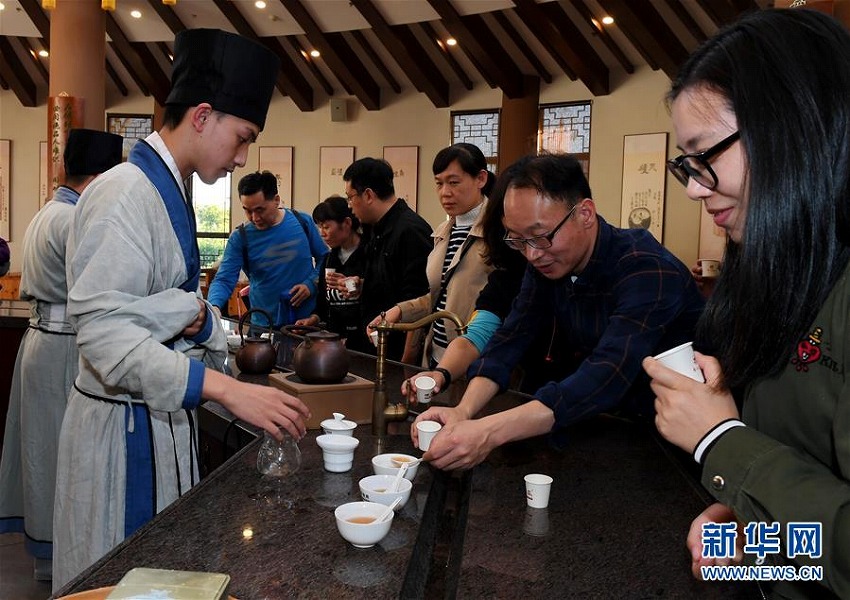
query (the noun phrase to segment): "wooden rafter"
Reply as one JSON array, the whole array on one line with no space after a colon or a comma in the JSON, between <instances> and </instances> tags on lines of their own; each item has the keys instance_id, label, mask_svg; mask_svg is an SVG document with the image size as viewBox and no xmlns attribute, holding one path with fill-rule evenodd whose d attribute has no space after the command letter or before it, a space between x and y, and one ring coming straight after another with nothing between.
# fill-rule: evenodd
<instances>
[{"instance_id":1,"label":"wooden rafter","mask_svg":"<svg viewBox=\"0 0 850 600\"><path fill-rule=\"evenodd\" d=\"M473 83L451 52L451 49L444 44L438 41L438 36L436 31L430 23L426 22L421 22L420 26L428 39L433 42L433 46L439 51L461 82L465 89L469 90L473 90Z\"/></svg>"},{"instance_id":2,"label":"wooden rafter","mask_svg":"<svg viewBox=\"0 0 850 600\"><path fill-rule=\"evenodd\" d=\"M289 43L297 55L302 57L306 66L328 96L332 96L335 90L327 79L318 68L311 56L305 50L294 36L285 36L284 40Z\"/></svg>"},{"instance_id":3,"label":"wooden rafter","mask_svg":"<svg viewBox=\"0 0 850 600\"><path fill-rule=\"evenodd\" d=\"M157 14L175 35L176 34L186 29L186 27L177 14L171 6L164 5L161 0L148 0L149 4Z\"/></svg>"},{"instance_id":4,"label":"wooden rafter","mask_svg":"<svg viewBox=\"0 0 850 600\"><path fill-rule=\"evenodd\" d=\"M36 28L42 38L42 42L49 51L50 43L50 23L46 13L42 8L38 0L18 0L21 6Z\"/></svg>"},{"instance_id":5,"label":"wooden rafter","mask_svg":"<svg viewBox=\"0 0 850 600\"><path fill-rule=\"evenodd\" d=\"M651 55L663 71L670 77L675 77L679 67L688 56L688 52L649 0L598 0L603 9L615 19L615 23L628 39Z\"/></svg>"},{"instance_id":6,"label":"wooden rafter","mask_svg":"<svg viewBox=\"0 0 850 600\"><path fill-rule=\"evenodd\" d=\"M390 26L378 10L370 0L349 0L352 4L370 24L381 42L418 90L427 95L436 108L449 107L449 84L429 58L408 27L402 26Z\"/></svg>"},{"instance_id":7,"label":"wooden rafter","mask_svg":"<svg viewBox=\"0 0 850 600\"><path fill-rule=\"evenodd\" d=\"M367 110L380 110L380 88L344 38L341 33L324 33L309 12L299 0L280 0L284 7L304 31L307 38L314 47L320 51L322 59L341 82L345 81L349 87Z\"/></svg>"},{"instance_id":8,"label":"wooden rafter","mask_svg":"<svg viewBox=\"0 0 850 600\"><path fill-rule=\"evenodd\" d=\"M135 80L144 80L145 86L158 104L164 105L170 89L169 77L165 75L146 44L139 42L131 43L110 12L106 12L106 32L112 41L113 47Z\"/></svg>"},{"instance_id":9,"label":"wooden rafter","mask_svg":"<svg viewBox=\"0 0 850 600\"><path fill-rule=\"evenodd\" d=\"M573 7L577 10L593 29L594 33L602 42L615 58L627 73L632 74L635 70L634 66L607 31L586 5L583 0L572 0Z\"/></svg>"},{"instance_id":10,"label":"wooden rafter","mask_svg":"<svg viewBox=\"0 0 850 600\"><path fill-rule=\"evenodd\" d=\"M150 97L151 93L146 82L140 78L136 72L134 67L121 49L113 41L110 46L121 64L128 73L133 81L140 90L143 95Z\"/></svg>"},{"instance_id":11,"label":"wooden rafter","mask_svg":"<svg viewBox=\"0 0 850 600\"><path fill-rule=\"evenodd\" d=\"M49 74L46 68L38 56L27 38L23 37L17 37L16 39L23 49L25 53L29 58L31 60L34 67L42 77L45 84L49 83Z\"/></svg>"},{"instance_id":12,"label":"wooden rafter","mask_svg":"<svg viewBox=\"0 0 850 600\"><path fill-rule=\"evenodd\" d=\"M501 27L543 80L547 83L552 83L552 76L517 30L511 23L505 11L495 11L492 15L500 27Z\"/></svg>"},{"instance_id":13,"label":"wooden rafter","mask_svg":"<svg viewBox=\"0 0 850 600\"><path fill-rule=\"evenodd\" d=\"M280 92L290 97L299 109L305 112L310 112L314 110L314 92L308 81L286 53L278 38L260 38L234 4L227 0L214 0L215 4L230 22L239 34L264 45L277 54L281 62L281 73L278 77L277 86Z\"/></svg>"},{"instance_id":14,"label":"wooden rafter","mask_svg":"<svg viewBox=\"0 0 850 600\"><path fill-rule=\"evenodd\" d=\"M734 21L742 14L754 10L759 10L759 7L754 0L697 0L697 3L718 27L725 25Z\"/></svg>"},{"instance_id":15,"label":"wooden rafter","mask_svg":"<svg viewBox=\"0 0 850 600\"><path fill-rule=\"evenodd\" d=\"M591 93L597 96L607 95L610 91L608 68L580 33L564 14L563 22L558 23L557 28L548 15L534 0L514 0L517 14L533 27L532 31L560 65L566 64L569 68L564 71L574 79L576 75L585 85ZM556 6L560 12L560 6Z\"/></svg>"},{"instance_id":16,"label":"wooden rafter","mask_svg":"<svg viewBox=\"0 0 850 600\"><path fill-rule=\"evenodd\" d=\"M483 20L478 14L461 17L449 0L428 0L429 4L435 9L440 16L443 25L458 42L461 49L466 55L472 57L479 68L489 75L509 98L521 98L524 94L522 74L510 56L491 34Z\"/></svg>"},{"instance_id":17,"label":"wooden rafter","mask_svg":"<svg viewBox=\"0 0 850 600\"><path fill-rule=\"evenodd\" d=\"M372 45L368 41L362 31L358 30L351 30L350 34L359 45L369 59L381 74L387 83L397 95L401 93L401 86L384 62L382 61Z\"/></svg>"},{"instance_id":18,"label":"wooden rafter","mask_svg":"<svg viewBox=\"0 0 850 600\"><path fill-rule=\"evenodd\" d=\"M122 96L127 97L129 92L127 87L120 78L118 74L114 68L110 63L108 59L106 59L105 64L106 72L118 89Z\"/></svg>"},{"instance_id":19,"label":"wooden rafter","mask_svg":"<svg viewBox=\"0 0 850 600\"><path fill-rule=\"evenodd\" d=\"M671 10L692 36L696 39L698 43L705 41L706 35L699 26L695 19L690 14L682 5L679 0L664 0L669 9Z\"/></svg>"},{"instance_id":20,"label":"wooden rafter","mask_svg":"<svg viewBox=\"0 0 850 600\"><path fill-rule=\"evenodd\" d=\"M14 92L24 107L35 107L37 103L37 89L34 82L26 70L17 53L7 37L0 37L0 55L3 59L0 63L0 75Z\"/></svg>"}]
</instances>

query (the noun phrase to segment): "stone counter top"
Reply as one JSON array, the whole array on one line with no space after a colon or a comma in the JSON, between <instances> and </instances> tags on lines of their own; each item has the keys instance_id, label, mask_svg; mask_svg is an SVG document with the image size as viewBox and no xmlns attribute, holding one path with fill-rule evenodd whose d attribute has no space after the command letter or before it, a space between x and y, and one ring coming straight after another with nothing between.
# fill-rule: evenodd
<instances>
[{"instance_id":1,"label":"stone counter top","mask_svg":"<svg viewBox=\"0 0 850 600\"><path fill-rule=\"evenodd\" d=\"M382 440L372 436L369 424L356 428L360 441L352 471L340 474L324 472L314 430L301 442L302 470L283 481L264 477L255 470L259 439L247 445L200 484L64 588L59 595L115 584L131 568L141 566L230 573L232 595L243 600L261 598L651 598L760 598L756 586L700 583L692 579L684 539L690 522L709 501L678 455L649 426L604 416L568 429L564 450L552 449L547 435L504 446L470 473L444 473L421 464L410 500L394 521L390 535L372 549L355 549L338 535L332 511L338 504L359 499L358 479L371 474L370 457L381 452L413 452L405 424L391 424L396 434ZM534 471L552 475L555 480L548 509L526 508L523 476ZM400 381L415 370L390 363L387 375L387 391L395 397ZM352 354L352 373L374 378L374 358ZM496 398L494 407L503 408L524 401L522 395L509 393ZM202 409L226 428L228 416L212 405Z\"/></svg>"}]
</instances>

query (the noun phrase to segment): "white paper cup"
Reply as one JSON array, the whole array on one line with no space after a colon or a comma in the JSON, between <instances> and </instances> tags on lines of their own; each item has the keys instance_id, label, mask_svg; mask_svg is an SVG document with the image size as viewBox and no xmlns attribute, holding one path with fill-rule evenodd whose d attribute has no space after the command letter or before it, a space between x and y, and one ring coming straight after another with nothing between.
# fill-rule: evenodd
<instances>
[{"instance_id":1,"label":"white paper cup","mask_svg":"<svg viewBox=\"0 0 850 600\"><path fill-rule=\"evenodd\" d=\"M696 361L692 346L692 342L688 342L653 357L666 366L701 383L705 382L703 374Z\"/></svg>"},{"instance_id":2,"label":"white paper cup","mask_svg":"<svg viewBox=\"0 0 850 600\"><path fill-rule=\"evenodd\" d=\"M420 376L415 379L414 384L416 388L418 403L423 404L430 403L433 394L433 390L437 382L430 376Z\"/></svg>"},{"instance_id":3,"label":"white paper cup","mask_svg":"<svg viewBox=\"0 0 850 600\"><path fill-rule=\"evenodd\" d=\"M336 272L336 269L334 268L327 268L323 271L325 272L325 276L326 278L330 275Z\"/></svg>"},{"instance_id":4,"label":"white paper cup","mask_svg":"<svg viewBox=\"0 0 850 600\"><path fill-rule=\"evenodd\" d=\"M526 488L527 505L532 508L546 508L548 504L553 478L547 475L541 474L529 474L524 477Z\"/></svg>"},{"instance_id":5,"label":"white paper cup","mask_svg":"<svg viewBox=\"0 0 850 600\"><path fill-rule=\"evenodd\" d=\"M378 332L379 331L376 330L369 332L369 337L373 345L377 347L378 345Z\"/></svg>"},{"instance_id":6,"label":"white paper cup","mask_svg":"<svg viewBox=\"0 0 850 600\"><path fill-rule=\"evenodd\" d=\"M344 280L344 284L346 289L350 294L356 292L357 287L355 278L351 277Z\"/></svg>"},{"instance_id":7,"label":"white paper cup","mask_svg":"<svg viewBox=\"0 0 850 600\"><path fill-rule=\"evenodd\" d=\"M720 272L720 261L712 259L700 259L701 273L703 278L715 278L719 276Z\"/></svg>"},{"instance_id":8,"label":"white paper cup","mask_svg":"<svg viewBox=\"0 0 850 600\"><path fill-rule=\"evenodd\" d=\"M418 435L418 448L424 452L428 451L431 442L438 431L442 428L441 424L435 421L421 421L416 424Z\"/></svg>"}]
</instances>

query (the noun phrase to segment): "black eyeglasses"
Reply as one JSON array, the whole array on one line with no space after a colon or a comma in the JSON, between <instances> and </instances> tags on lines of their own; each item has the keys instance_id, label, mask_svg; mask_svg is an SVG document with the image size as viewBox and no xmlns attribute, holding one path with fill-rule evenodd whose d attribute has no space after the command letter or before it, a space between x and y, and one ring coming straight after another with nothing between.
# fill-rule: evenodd
<instances>
[{"instance_id":1,"label":"black eyeglasses","mask_svg":"<svg viewBox=\"0 0 850 600\"><path fill-rule=\"evenodd\" d=\"M535 249L546 249L552 246L554 237L574 212L578 205L578 203L570 209L562 220L549 233L527 238L511 238L506 235L503 240L509 248L519 251L523 251L526 245Z\"/></svg>"},{"instance_id":2,"label":"black eyeglasses","mask_svg":"<svg viewBox=\"0 0 850 600\"><path fill-rule=\"evenodd\" d=\"M740 138L740 132L736 131L705 151L689 154L683 154L667 162L667 168L686 188L691 178L704 187L712 190L716 188L718 184L717 176L709 164L710 160L729 147Z\"/></svg>"}]
</instances>

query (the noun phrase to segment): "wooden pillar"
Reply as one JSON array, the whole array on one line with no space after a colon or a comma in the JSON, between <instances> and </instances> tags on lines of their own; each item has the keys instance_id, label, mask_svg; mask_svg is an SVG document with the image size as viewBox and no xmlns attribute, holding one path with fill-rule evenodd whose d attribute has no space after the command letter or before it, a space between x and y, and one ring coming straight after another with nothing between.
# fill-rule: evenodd
<instances>
[{"instance_id":1,"label":"wooden pillar","mask_svg":"<svg viewBox=\"0 0 850 600\"><path fill-rule=\"evenodd\" d=\"M62 157L70 128L82 127L101 131L105 129L105 52L106 39L105 26L106 20L105 13L96 0L58 0L50 15L50 62L48 120L47 128L49 144L48 177L53 190L63 181Z\"/></svg>"},{"instance_id":2,"label":"wooden pillar","mask_svg":"<svg viewBox=\"0 0 850 600\"><path fill-rule=\"evenodd\" d=\"M523 94L522 98L510 99L503 95L500 120L498 168L500 172L521 157L537 151L537 140L539 124L539 93L540 81L538 77L526 76L524 79Z\"/></svg>"}]
</instances>

